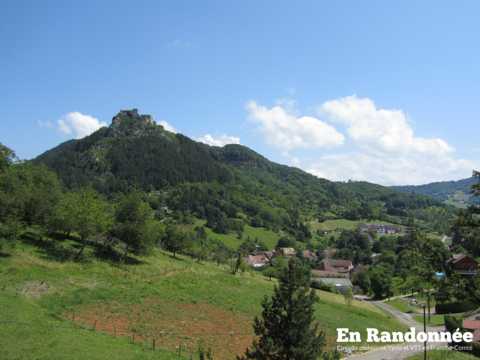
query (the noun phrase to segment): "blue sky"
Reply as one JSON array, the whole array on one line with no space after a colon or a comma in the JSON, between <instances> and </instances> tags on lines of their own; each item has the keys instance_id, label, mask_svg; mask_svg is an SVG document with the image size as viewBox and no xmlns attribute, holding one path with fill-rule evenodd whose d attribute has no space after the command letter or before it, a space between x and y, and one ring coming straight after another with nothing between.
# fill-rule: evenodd
<instances>
[{"instance_id":1,"label":"blue sky","mask_svg":"<svg viewBox=\"0 0 480 360\"><path fill-rule=\"evenodd\" d=\"M31 158L67 139L82 136L109 121L119 109L135 107L191 137L215 144L239 141L275 161L300 167L317 175L337 180L358 179L387 184L417 183L466 177L479 164L480 148L478 141L479 119L480 49L478 43L480 2L472 1L443 2L433 1L235 1L4 1L0 2L0 100L0 141L14 149L21 158Z\"/></svg>"}]
</instances>

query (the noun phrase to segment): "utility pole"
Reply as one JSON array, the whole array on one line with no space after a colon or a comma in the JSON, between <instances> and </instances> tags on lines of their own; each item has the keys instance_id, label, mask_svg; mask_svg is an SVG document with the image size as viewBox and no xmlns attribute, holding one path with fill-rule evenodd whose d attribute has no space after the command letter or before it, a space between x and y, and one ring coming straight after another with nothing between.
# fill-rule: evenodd
<instances>
[{"instance_id":1,"label":"utility pole","mask_svg":"<svg viewBox=\"0 0 480 360\"><path fill-rule=\"evenodd\" d=\"M427 298L428 314L428 321L430 324L431 318L431 297L430 299L431 295L430 290L428 290L427 294Z\"/></svg>"},{"instance_id":2,"label":"utility pole","mask_svg":"<svg viewBox=\"0 0 480 360\"><path fill-rule=\"evenodd\" d=\"M424 331L426 334L426 306L427 305L423 304L423 315ZM424 360L427 360L427 342L425 339L424 346Z\"/></svg>"}]
</instances>

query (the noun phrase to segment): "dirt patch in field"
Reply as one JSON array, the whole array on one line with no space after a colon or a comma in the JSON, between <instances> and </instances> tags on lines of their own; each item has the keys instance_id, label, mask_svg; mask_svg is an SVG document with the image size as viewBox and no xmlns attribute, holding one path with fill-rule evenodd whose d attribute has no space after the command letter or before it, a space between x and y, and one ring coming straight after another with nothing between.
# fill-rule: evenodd
<instances>
[{"instance_id":1,"label":"dirt patch in field","mask_svg":"<svg viewBox=\"0 0 480 360\"><path fill-rule=\"evenodd\" d=\"M85 307L80 311L65 314L65 316L85 326L117 336L127 336L150 347L154 338L157 346L177 351L180 346L183 354L189 354L196 351L201 342L204 348L211 348L215 359L231 359L238 355L243 353L253 340L252 319L248 316L216 307L209 304L177 304L151 299L146 299L140 304L129 305L113 303Z\"/></svg>"},{"instance_id":2,"label":"dirt patch in field","mask_svg":"<svg viewBox=\"0 0 480 360\"><path fill-rule=\"evenodd\" d=\"M50 288L50 286L44 281L29 281L24 284L19 291L19 293L26 297L31 298L37 299L49 292Z\"/></svg>"}]
</instances>

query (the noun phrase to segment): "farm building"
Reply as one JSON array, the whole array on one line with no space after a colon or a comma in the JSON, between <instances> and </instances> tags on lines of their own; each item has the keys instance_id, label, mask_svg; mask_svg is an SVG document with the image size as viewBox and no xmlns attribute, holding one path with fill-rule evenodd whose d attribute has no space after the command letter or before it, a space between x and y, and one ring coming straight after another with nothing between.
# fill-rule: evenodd
<instances>
[{"instance_id":1,"label":"farm building","mask_svg":"<svg viewBox=\"0 0 480 360\"><path fill-rule=\"evenodd\" d=\"M296 255L296 251L294 248L288 247L278 248L276 255L283 256L287 256L287 257L291 256L295 256Z\"/></svg>"},{"instance_id":2,"label":"farm building","mask_svg":"<svg viewBox=\"0 0 480 360\"><path fill-rule=\"evenodd\" d=\"M358 229L362 232L375 233L379 235L390 235L397 234L401 233L402 230L400 226L384 224L361 224Z\"/></svg>"},{"instance_id":3,"label":"farm building","mask_svg":"<svg viewBox=\"0 0 480 360\"><path fill-rule=\"evenodd\" d=\"M447 261L447 265L448 265L452 271L460 275L469 276L473 276L477 275L478 271L478 262L472 257L468 255L464 254L455 254Z\"/></svg>"},{"instance_id":4,"label":"farm building","mask_svg":"<svg viewBox=\"0 0 480 360\"><path fill-rule=\"evenodd\" d=\"M317 270L318 270L337 273L348 273L354 269L352 261L348 260L338 259L325 259L320 262L320 263L317 268Z\"/></svg>"},{"instance_id":5,"label":"farm building","mask_svg":"<svg viewBox=\"0 0 480 360\"><path fill-rule=\"evenodd\" d=\"M476 342L480 342L480 320L476 320L466 319L464 320L463 321L463 329L470 331L473 335L474 337L473 341Z\"/></svg>"},{"instance_id":6,"label":"farm building","mask_svg":"<svg viewBox=\"0 0 480 360\"><path fill-rule=\"evenodd\" d=\"M244 258L244 261L250 266L254 268L260 268L265 266L269 264L271 259L266 255L264 254L259 254L257 255L248 255L248 256Z\"/></svg>"}]
</instances>

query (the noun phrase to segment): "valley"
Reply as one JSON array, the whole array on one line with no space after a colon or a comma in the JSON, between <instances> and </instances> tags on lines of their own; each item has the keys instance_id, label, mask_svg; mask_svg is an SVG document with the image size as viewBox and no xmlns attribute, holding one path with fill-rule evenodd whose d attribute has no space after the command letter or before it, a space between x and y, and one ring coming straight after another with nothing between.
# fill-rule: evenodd
<instances>
[{"instance_id":1,"label":"valley","mask_svg":"<svg viewBox=\"0 0 480 360\"><path fill-rule=\"evenodd\" d=\"M360 181L334 182L313 176L299 169L274 163L243 145L208 146L156 124L153 118L134 109L119 111L110 124L81 139L68 141L29 161L19 161L13 151L2 145L0 168L0 303L3 309L0 345L8 359L56 359L103 359L107 357L122 359L232 359L259 344L259 319L269 316L268 299L283 296L279 288L292 289L288 281L298 281L297 291L311 301L311 318L304 302L293 318L287 311L286 320L295 332L298 319L311 323L323 359L338 359L351 354L337 351L336 330L339 326L362 332L369 326L388 331L402 331L421 320L416 308L403 300L405 294L415 294L416 307L427 302L436 309L429 326L449 326L451 320L460 327L479 305L477 275L476 216L460 213L441 199ZM364 354L352 354L360 358L378 358L384 352L374 349ZM25 339L19 346L17 338Z\"/></svg>"}]
</instances>

